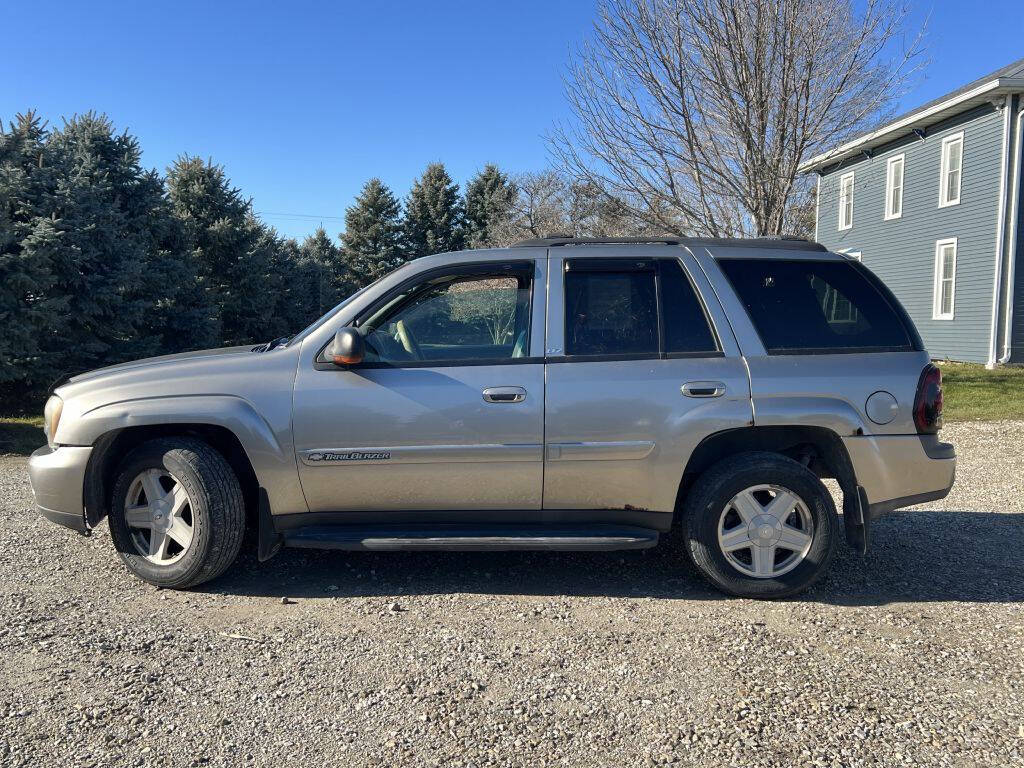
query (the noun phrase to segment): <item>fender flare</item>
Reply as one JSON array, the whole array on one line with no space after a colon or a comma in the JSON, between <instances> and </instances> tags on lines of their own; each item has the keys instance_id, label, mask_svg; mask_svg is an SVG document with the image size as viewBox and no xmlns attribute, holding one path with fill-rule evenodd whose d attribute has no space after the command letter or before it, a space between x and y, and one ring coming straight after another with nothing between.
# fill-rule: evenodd
<instances>
[{"instance_id":1,"label":"fender flare","mask_svg":"<svg viewBox=\"0 0 1024 768\"><path fill-rule=\"evenodd\" d=\"M99 406L83 413L70 425L67 431L61 430L61 442L79 445L91 445L102 435L114 430L140 426L167 425L182 423L198 423L222 426L230 430L239 440L252 460L254 451L265 453L281 458L285 455L271 428L250 402L238 396L223 394L203 394L178 396L143 398L120 401Z\"/></svg>"},{"instance_id":2,"label":"fender flare","mask_svg":"<svg viewBox=\"0 0 1024 768\"><path fill-rule=\"evenodd\" d=\"M208 425L222 427L231 432L242 446L260 486L266 488L272 509L293 512L307 511L299 482L297 468L291 443L280 440L274 430L251 402L234 394L199 394L130 399L106 404L88 410L60 429L60 442L75 445L97 445L103 438L134 427L189 425Z\"/></svg>"},{"instance_id":3,"label":"fender flare","mask_svg":"<svg viewBox=\"0 0 1024 768\"><path fill-rule=\"evenodd\" d=\"M863 434L870 434L870 430L858 411L848 402L840 398L817 396L769 397L755 395L753 399L754 425L758 427L767 426L810 427L824 428L841 437Z\"/></svg>"},{"instance_id":4,"label":"fender flare","mask_svg":"<svg viewBox=\"0 0 1024 768\"><path fill-rule=\"evenodd\" d=\"M838 483L842 491L845 531L848 544L860 554L866 554L869 544L869 518L863 489L858 483L855 467L845 443L833 426L824 426L814 422L813 414L808 414L807 422L791 418L786 423L764 424L720 431L704 438L692 453L685 467L680 484L678 507L684 493L688 491L687 480L702 472L725 456L744 450L763 450L772 451L787 450L803 444L810 444ZM850 429L853 425L848 421L843 429Z\"/></svg>"}]
</instances>

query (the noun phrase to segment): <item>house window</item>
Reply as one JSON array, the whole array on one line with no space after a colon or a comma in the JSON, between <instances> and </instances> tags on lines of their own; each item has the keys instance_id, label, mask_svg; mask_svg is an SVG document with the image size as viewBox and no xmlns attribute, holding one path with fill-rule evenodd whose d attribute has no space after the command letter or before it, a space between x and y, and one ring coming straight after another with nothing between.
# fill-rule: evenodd
<instances>
[{"instance_id":1,"label":"house window","mask_svg":"<svg viewBox=\"0 0 1024 768\"><path fill-rule=\"evenodd\" d=\"M859 319L856 308L848 298L830 285L826 283L819 290L819 286L815 285L816 281L812 279L811 284L818 292L825 318L829 324L842 323L856 323Z\"/></svg>"},{"instance_id":2,"label":"house window","mask_svg":"<svg viewBox=\"0 0 1024 768\"><path fill-rule=\"evenodd\" d=\"M942 149L940 179L940 194L939 207L960 204L963 155L964 134L962 132L943 138Z\"/></svg>"},{"instance_id":3,"label":"house window","mask_svg":"<svg viewBox=\"0 0 1024 768\"><path fill-rule=\"evenodd\" d=\"M843 175L840 179L839 214L839 220L838 229L843 230L850 229L853 224L854 182L855 176L854 171Z\"/></svg>"},{"instance_id":4,"label":"house window","mask_svg":"<svg viewBox=\"0 0 1024 768\"><path fill-rule=\"evenodd\" d=\"M901 154L891 158L887 162L886 191L886 205L884 218L887 220L900 218L902 214L904 175L904 166L905 156Z\"/></svg>"},{"instance_id":5,"label":"house window","mask_svg":"<svg viewBox=\"0 0 1024 768\"><path fill-rule=\"evenodd\" d=\"M950 238L936 241L933 310L933 319L950 320L954 318L954 303L957 238Z\"/></svg>"}]
</instances>

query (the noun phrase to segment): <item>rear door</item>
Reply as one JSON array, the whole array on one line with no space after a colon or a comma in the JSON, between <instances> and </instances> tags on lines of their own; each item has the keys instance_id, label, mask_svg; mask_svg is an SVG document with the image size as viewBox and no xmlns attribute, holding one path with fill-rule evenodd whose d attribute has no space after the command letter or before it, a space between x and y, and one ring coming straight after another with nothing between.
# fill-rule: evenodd
<instances>
[{"instance_id":1,"label":"rear door","mask_svg":"<svg viewBox=\"0 0 1024 768\"><path fill-rule=\"evenodd\" d=\"M544 505L547 509L639 509L669 513L673 510L683 469L693 448L709 433L752 424L748 375L733 336L708 282L685 248L604 247L550 249L549 267Z\"/></svg>"}]
</instances>

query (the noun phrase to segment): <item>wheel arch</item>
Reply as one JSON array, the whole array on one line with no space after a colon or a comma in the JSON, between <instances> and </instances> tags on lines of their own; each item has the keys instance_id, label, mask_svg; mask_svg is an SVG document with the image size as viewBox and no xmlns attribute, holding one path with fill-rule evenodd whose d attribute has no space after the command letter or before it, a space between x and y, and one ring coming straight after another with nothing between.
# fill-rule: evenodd
<instances>
[{"instance_id":1,"label":"wheel arch","mask_svg":"<svg viewBox=\"0 0 1024 768\"><path fill-rule=\"evenodd\" d=\"M60 426L60 442L73 445L93 446L99 463L103 456L118 455L121 451L110 452L109 441L135 439L130 437L117 438L119 434L161 436L183 434L205 435L216 446L222 446L228 455L246 459L236 471L243 472L246 466L256 476L259 486L266 488L272 510L282 514L308 511L300 485L291 438L290 399L286 407L271 404L269 422L263 410L244 398L233 394L206 394L150 397L106 403L76 415ZM87 475L85 495L88 523L102 518L104 506L97 507L97 497L105 505L108 499L96 495L95 478L91 484ZM89 512L90 500L96 512ZM239 474L240 481L246 483L243 474Z\"/></svg>"},{"instance_id":2,"label":"wheel arch","mask_svg":"<svg viewBox=\"0 0 1024 768\"><path fill-rule=\"evenodd\" d=\"M840 436L834 430L824 427L800 425L786 426L777 425L744 427L726 430L712 434L702 440L690 455L680 480L675 509L681 509L683 500L700 474L727 457L748 451L764 451L784 455L804 464L820 478L834 478L842 489L844 514L848 511L848 505L857 503L857 482L852 462Z\"/></svg>"},{"instance_id":3,"label":"wheel arch","mask_svg":"<svg viewBox=\"0 0 1024 768\"><path fill-rule=\"evenodd\" d=\"M86 469L84 492L86 521L90 527L95 527L109 512L111 490L122 459L138 446L153 439L173 437L190 437L200 439L215 449L227 460L242 487L248 524L254 523L259 487L259 482L252 463L240 439L229 429L222 425L206 423L161 423L126 427L110 430L95 440Z\"/></svg>"}]
</instances>

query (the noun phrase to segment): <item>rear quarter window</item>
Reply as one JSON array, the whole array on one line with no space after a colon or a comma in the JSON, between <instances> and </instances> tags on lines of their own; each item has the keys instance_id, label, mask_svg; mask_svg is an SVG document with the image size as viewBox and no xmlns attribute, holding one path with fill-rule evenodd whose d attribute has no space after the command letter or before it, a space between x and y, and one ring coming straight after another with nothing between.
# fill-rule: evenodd
<instances>
[{"instance_id":1,"label":"rear quarter window","mask_svg":"<svg viewBox=\"0 0 1024 768\"><path fill-rule=\"evenodd\" d=\"M898 312L870 281L853 264L835 261L753 259L722 259L718 262L745 307L768 352L772 354L891 351L908 351L914 348L910 335Z\"/></svg>"}]
</instances>

